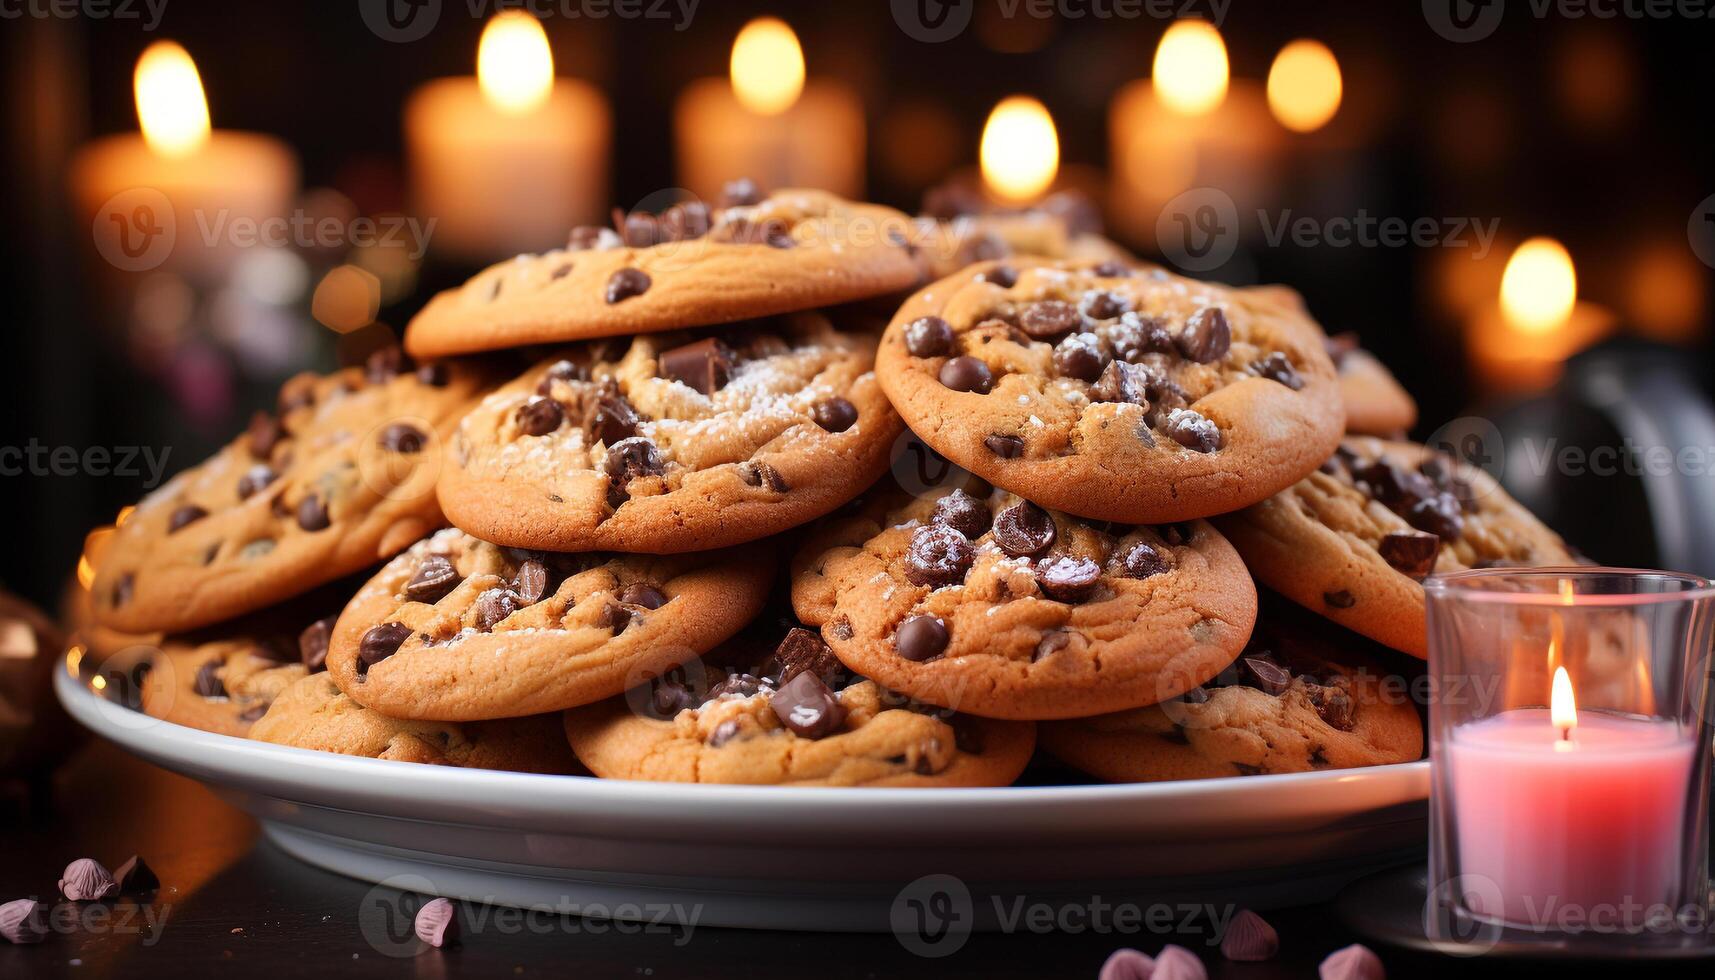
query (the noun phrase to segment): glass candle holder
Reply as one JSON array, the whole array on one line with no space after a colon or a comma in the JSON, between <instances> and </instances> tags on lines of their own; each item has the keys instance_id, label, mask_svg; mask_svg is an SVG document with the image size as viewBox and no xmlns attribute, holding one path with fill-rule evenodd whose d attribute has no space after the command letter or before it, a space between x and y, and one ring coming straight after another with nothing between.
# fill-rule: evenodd
<instances>
[{"instance_id":1,"label":"glass candle holder","mask_svg":"<svg viewBox=\"0 0 1715 980\"><path fill-rule=\"evenodd\" d=\"M1433 775L1426 931L1431 939L1481 952L1502 943L1606 954L1686 951L1710 946L1709 818L1711 647L1715 618L1715 586L1696 576L1623 568L1476 569L1426 580L1431 698L1429 723Z\"/></svg>"}]
</instances>

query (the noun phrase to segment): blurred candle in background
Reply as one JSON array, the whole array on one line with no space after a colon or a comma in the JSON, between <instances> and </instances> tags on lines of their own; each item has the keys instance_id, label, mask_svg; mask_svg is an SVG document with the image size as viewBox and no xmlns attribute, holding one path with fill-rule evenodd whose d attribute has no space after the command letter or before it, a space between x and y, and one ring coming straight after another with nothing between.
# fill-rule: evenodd
<instances>
[{"instance_id":1,"label":"blurred candle in background","mask_svg":"<svg viewBox=\"0 0 1715 980\"><path fill-rule=\"evenodd\" d=\"M562 245L572 226L605 221L611 124L608 102L592 85L575 79L555 78L551 51L540 23L523 11L508 9L490 18L479 41L477 77L439 78L417 89L407 102L404 122L413 210L424 221L434 220L430 250L459 260L479 262Z\"/></svg>"},{"instance_id":2,"label":"blurred candle in background","mask_svg":"<svg viewBox=\"0 0 1715 980\"><path fill-rule=\"evenodd\" d=\"M684 186L700 198L717 199L725 182L748 176L767 190L788 186L818 187L846 197L862 196L864 185L865 123L861 102L851 88L834 81L807 78L803 52L794 31L778 18L766 17L749 22L734 40L729 77L695 80L676 101L674 120L677 171Z\"/></svg>"},{"instance_id":3,"label":"blurred candle in background","mask_svg":"<svg viewBox=\"0 0 1715 980\"><path fill-rule=\"evenodd\" d=\"M983 186L991 197L1002 203L1015 206L1034 203L1053 186L1059 168L1059 148L1057 132L1051 116L1042 102L1027 96L1011 96L998 103L987 118L979 147L979 157Z\"/></svg>"},{"instance_id":4,"label":"blurred candle in background","mask_svg":"<svg viewBox=\"0 0 1715 980\"><path fill-rule=\"evenodd\" d=\"M1566 359L1612 332L1616 318L1605 308L1578 299L1577 277L1573 260L1563 245L1550 237L1535 237L1520 244L1508 259L1496 301L1479 309L1468 321L1466 339L1472 370L1481 385L1491 391L1526 391L1544 388L1557 379Z\"/></svg>"},{"instance_id":5,"label":"blurred candle in background","mask_svg":"<svg viewBox=\"0 0 1715 980\"><path fill-rule=\"evenodd\" d=\"M1343 93L1343 80L1337 60L1326 46L1314 40L1301 39L1289 43L1277 55L1271 66L1266 85L1266 94L1272 114L1283 126L1297 133L1311 133L1325 126L1339 110Z\"/></svg>"}]
</instances>

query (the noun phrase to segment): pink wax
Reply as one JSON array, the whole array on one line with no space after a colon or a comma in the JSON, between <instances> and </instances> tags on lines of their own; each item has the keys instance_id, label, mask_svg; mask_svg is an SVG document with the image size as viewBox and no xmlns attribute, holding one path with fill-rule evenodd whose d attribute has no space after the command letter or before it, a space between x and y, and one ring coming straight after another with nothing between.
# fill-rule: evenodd
<instances>
[{"instance_id":1,"label":"pink wax","mask_svg":"<svg viewBox=\"0 0 1715 980\"><path fill-rule=\"evenodd\" d=\"M1552 927L1561 910L1569 907L1584 915L1611 914L1612 909L1678 903L1682 856L1681 842L1694 742L1672 722L1624 718L1584 711L1565 742L1546 709L1517 709L1454 728L1448 743L1460 876L1470 876L1465 892L1473 911L1523 926ZM1489 908L1498 892L1502 908Z\"/></svg>"}]
</instances>

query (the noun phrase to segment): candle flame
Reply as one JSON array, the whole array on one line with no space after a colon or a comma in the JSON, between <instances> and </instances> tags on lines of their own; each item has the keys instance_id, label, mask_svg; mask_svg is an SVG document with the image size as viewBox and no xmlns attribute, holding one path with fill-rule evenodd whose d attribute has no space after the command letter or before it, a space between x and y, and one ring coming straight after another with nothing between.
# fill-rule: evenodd
<instances>
[{"instance_id":1,"label":"candle flame","mask_svg":"<svg viewBox=\"0 0 1715 980\"><path fill-rule=\"evenodd\" d=\"M1333 54L1325 45L1313 40L1296 40L1281 48L1271 67L1266 84L1267 100L1276 119L1289 129L1303 133L1311 132L1325 125L1337 112L1341 104L1343 85L1339 65Z\"/></svg>"},{"instance_id":2,"label":"candle flame","mask_svg":"<svg viewBox=\"0 0 1715 980\"><path fill-rule=\"evenodd\" d=\"M92 688L97 691L105 690L106 684L105 678L98 674L92 678L91 683Z\"/></svg>"},{"instance_id":3,"label":"candle flame","mask_svg":"<svg viewBox=\"0 0 1715 980\"><path fill-rule=\"evenodd\" d=\"M1576 703L1571 681L1564 666L1557 668L1553 679L1550 710L1552 723L1560 732L1562 739L1569 738L1577 723Z\"/></svg>"},{"instance_id":4,"label":"candle flame","mask_svg":"<svg viewBox=\"0 0 1715 980\"><path fill-rule=\"evenodd\" d=\"M798 100L805 84L805 62L797 36L784 21L773 17L763 17L751 21L741 30L734 41L730 61L730 76L735 95L745 108L762 115L777 115L792 107Z\"/></svg>"},{"instance_id":5,"label":"candle flame","mask_svg":"<svg viewBox=\"0 0 1715 980\"><path fill-rule=\"evenodd\" d=\"M484 98L497 109L509 115L526 115L538 109L548 98L553 88L554 74L553 61L545 31L535 18L521 10L505 10L491 17L480 38L477 65L478 83Z\"/></svg>"},{"instance_id":6,"label":"candle flame","mask_svg":"<svg viewBox=\"0 0 1715 980\"><path fill-rule=\"evenodd\" d=\"M159 41L150 45L138 60L134 73L134 92L140 127L146 144L152 151L170 158L182 158L195 152L209 139L210 119L204 91L195 63L183 47L171 41Z\"/></svg>"},{"instance_id":7,"label":"candle flame","mask_svg":"<svg viewBox=\"0 0 1715 980\"><path fill-rule=\"evenodd\" d=\"M1152 71L1152 82L1158 98L1169 108L1183 115L1202 115L1217 109L1225 99L1229 81L1229 65L1225 45L1218 30L1205 20L1178 20L1166 31L1156 50Z\"/></svg>"},{"instance_id":8,"label":"candle flame","mask_svg":"<svg viewBox=\"0 0 1715 980\"><path fill-rule=\"evenodd\" d=\"M989 115L982 134L979 154L982 175L987 186L997 195L1010 201L1026 201L1038 197L1052 185L1058 171L1059 149L1057 133L1051 116L1042 102L1027 96L1013 96L1002 100Z\"/></svg>"},{"instance_id":9,"label":"candle flame","mask_svg":"<svg viewBox=\"0 0 1715 980\"><path fill-rule=\"evenodd\" d=\"M1552 238L1536 237L1523 242L1509 258L1503 274L1500 292L1501 307L1508 323L1523 333L1534 335L1548 334L1563 325L1571 317L1577 298L1576 274L1572 259L1562 244Z\"/></svg>"}]
</instances>

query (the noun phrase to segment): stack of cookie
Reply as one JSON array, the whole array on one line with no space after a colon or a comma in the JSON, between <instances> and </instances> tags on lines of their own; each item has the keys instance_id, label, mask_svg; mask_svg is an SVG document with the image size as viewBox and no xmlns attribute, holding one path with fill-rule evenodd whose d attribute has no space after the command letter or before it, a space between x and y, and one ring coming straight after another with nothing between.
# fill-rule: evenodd
<instances>
[{"instance_id":1,"label":"stack of cookie","mask_svg":"<svg viewBox=\"0 0 1715 980\"><path fill-rule=\"evenodd\" d=\"M1100 778L1129 780L1274 772L1413 759L1422 751L1416 710L1381 697L1377 664L1358 636L1422 655L1422 576L1488 561L1567 562L1566 550L1486 478L1410 444L1344 437L1351 418L1384 432L1412 422L1413 405L1375 360L1324 336L1289 290L1236 290L1172 276L1042 212L926 220L808 190L761 193L741 182L713 209L693 202L572 232L567 248L499 264L427 304L396 349L331 377L296 379L240 439L139 504L95 561L94 620L158 652L138 667L144 711L197 727L306 748L408 761L631 779L853 786L1008 785L1027 768L1038 736L1059 758ZM1281 640L1291 615L1259 612L1253 577L1327 619Z\"/></svg>"}]
</instances>

